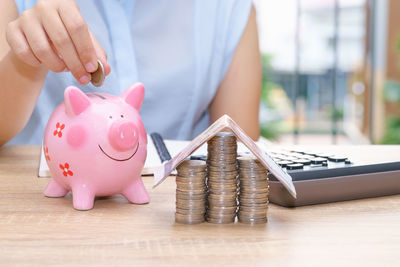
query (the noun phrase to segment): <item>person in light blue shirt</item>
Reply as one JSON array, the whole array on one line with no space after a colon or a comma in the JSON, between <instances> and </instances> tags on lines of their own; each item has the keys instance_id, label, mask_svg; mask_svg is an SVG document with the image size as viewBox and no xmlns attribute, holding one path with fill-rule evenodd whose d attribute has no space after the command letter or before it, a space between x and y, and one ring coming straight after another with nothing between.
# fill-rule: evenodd
<instances>
[{"instance_id":1,"label":"person in light blue shirt","mask_svg":"<svg viewBox=\"0 0 400 267\"><path fill-rule=\"evenodd\" d=\"M259 134L258 116L261 82L261 67L255 13L251 0L57 0L1 0L0 8L0 144L41 144L47 121L52 112L63 100L63 90L70 85L75 85L87 92L97 91L117 95L133 83L139 81L143 83L146 89L144 102L140 113L148 133L159 132L167 139L191 139L224 114L229 114L252 138L257 139ZM97 68L97 59L104 64L107 76L103 85L98 88L92 87L89 74Z\"/></svg>"}]
</instances>

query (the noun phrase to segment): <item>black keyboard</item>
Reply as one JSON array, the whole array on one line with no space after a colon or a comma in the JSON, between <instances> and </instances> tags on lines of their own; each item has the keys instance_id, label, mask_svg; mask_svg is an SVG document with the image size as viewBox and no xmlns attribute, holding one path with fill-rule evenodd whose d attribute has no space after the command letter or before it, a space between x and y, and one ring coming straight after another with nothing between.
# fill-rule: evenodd
<instances>
[{"instance_id":1,"label":"black keyboard","mask_svg":"<svg viewBox=\"0 0 400 267\"><path fill-rule=\"evenodd\" d=\"M355 175L371 173L377 172L394 171L400 170L400 162L394 162L374 164L365 164L354 162L351 159L344 155L338 155L331 153L326 153L308 150L275 150L266 152L274 159L273 160L289 173L293 180L294 181L329 178L340 176Z\"/></svg>"}]
</instances>

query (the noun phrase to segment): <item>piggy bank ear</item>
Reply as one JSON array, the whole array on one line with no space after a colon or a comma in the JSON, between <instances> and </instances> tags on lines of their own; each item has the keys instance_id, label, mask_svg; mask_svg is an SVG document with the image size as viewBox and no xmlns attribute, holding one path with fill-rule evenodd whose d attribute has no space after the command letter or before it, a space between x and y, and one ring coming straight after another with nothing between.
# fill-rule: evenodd
<instances>
[{"instance_id":1,"label":"piggy bank ear","mask_svg":"<svg viewBox=\"0 0 400 267\"><path fill-rule=\"evenodd\" d=\"M64 100L65 104L66 112L69 115L75 115L75 116L80 114L88 108L91 104L90 100L89 99L81 90L74 86L69 86L71 87L67 87L64 93Z\"/></svg>"},{"instance_id":2,"label":"piggy bank ear","mask_svg":"<svg viewBox=\"0 0 400 267\"><path fill-rule=\"evenodd\" d=\"M143 101L144 95L144 87L142 83L135 83L127 88L127 89L119 96L123 98L126 103L130 105L137 110L140 110Z\"/></svg>"}]
</instances>

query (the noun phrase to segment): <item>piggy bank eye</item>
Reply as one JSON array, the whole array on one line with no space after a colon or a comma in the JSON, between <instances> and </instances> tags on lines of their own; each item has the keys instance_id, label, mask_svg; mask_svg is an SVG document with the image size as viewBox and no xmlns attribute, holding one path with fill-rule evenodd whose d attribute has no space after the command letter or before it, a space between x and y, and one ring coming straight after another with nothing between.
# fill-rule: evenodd
<instances>
[{"instance_id":1,"label":"piggy bank eye","mask_svg":"<svg viewBox=\"0 0 400 267\"><path fill-rule=\"evenodd\" d=\"M125 118L124 117L121 113L120 117L121 115L121 118Z\"/></svg>"},{"instance_id":2,"label":"piggy bank eye","mask_svg":"<svg viewBox=\"0 0 400 267\"><path fill-rule=\"evenodd\" d=\"M109 118L112 119L112 116L110 114Z\"/></svg>"}]
</instances>

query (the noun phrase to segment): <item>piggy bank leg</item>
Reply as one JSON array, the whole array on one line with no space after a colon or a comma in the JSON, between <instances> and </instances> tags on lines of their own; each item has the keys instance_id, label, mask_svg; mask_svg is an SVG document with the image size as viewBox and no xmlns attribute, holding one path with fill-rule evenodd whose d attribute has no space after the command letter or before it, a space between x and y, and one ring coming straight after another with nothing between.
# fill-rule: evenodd
<instances>
[{"instance_id":1,"label":"piggy bank leg","mask_svg":"<svg viewBox=\"0 0 400 267\"><path fill-rule=\"evenodd\" d=\"M44 195L48 197L64 197L68 192L69 191L58 183L57 184L56 180L53 178L52 177L49 183L44 191Z\"/></svg>"},{"instance_id":2,"label":"piggy bank leg","mask_svg":"<svg viewBox=\"0 0 400 267\"><path fill-rule=\"evenodd\" d=\"M89 210L93 208L94 204L95 195L92 190L85 185L80 185L72 188L73 207L78 210Z\"/></svg>"},{"instance_id":3,"label":"piggy bank leg","mask_svg":"<svg viewBox=\"0 0 400 267\"><path fill-rule=\"evenodd\" d=\"M122 192L122 194L126 199L132 203L137 204L144 204L149 203L150 199L150 198L146 189L144 186L143 182L141 177L140 177L136 179Z\"/></svg>"}]
</instances>

